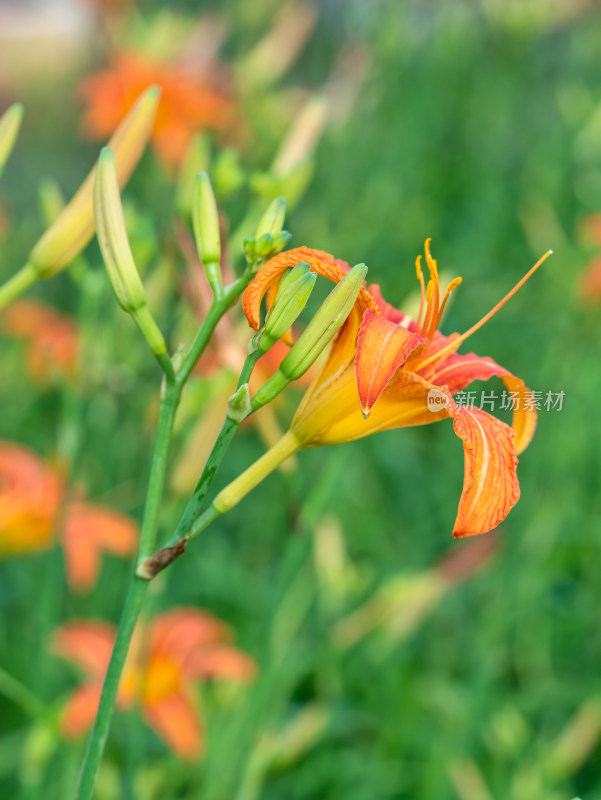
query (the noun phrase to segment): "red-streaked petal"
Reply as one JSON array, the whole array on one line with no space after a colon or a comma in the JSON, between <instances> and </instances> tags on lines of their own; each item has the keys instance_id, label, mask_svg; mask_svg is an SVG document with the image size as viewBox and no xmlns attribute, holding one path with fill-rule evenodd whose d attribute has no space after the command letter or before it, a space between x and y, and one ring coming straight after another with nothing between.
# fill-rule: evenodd
<instances>
[{"instance_id":1,"label":"red-streaked petal","mask_svg":"<svg viewBox=\"0 0 601 800\"><path fill-rule=\"evenodd\" d=\"M70 621L54 632L51 639L51 646L54 652L61 657L76 664L91 677L103 678L109 663L115 636L115 629L112 624L96 620Z\"/></svg>"},{"instance_id":2,"label":"red-streaked petal","mask_svg":"<svg viewBox=\"0 0 601 800\"><path fill-rule=\"evenodd\" d=\"M532 400L532 394L523 381L495 362L492 358L479 356L474 353L463 354L453 353L437 363L433 363L423 371L417 370L425 379L437 385L446 385L452 394L464 389L474 380L487 380L494 376L502 378L508 391L512 394L515 400L515 407L513 414L512 427L516 435L515 443L517 454L523 452L533 437L537 421L537 412L535 404ZM432 343L440 350L451 340L439 334ZM428 358L436 350L428 349Z\"/></svg>"},{"instance_id":3,"label":"red-streaked petal","mask_svg":"<svg viewBox=\"0 0 601 800\"><path fill-rule=\"evenodd\" d=\"M455 432L464 442L464 484L453 532L453 537L463 537L484 533L494 528L503 521L511 509L518 501L520 494L516 471L518 461L516 451L513 431L509 426L478 408L452 404L449 408Z\"/></svg>"},{"instance_id":4,"label":"red-streaked petal","mask_svg":"<svg viewBox=\"0 0 601 800\"><path fill-rule=\"evenodd\" d=\"M538 416L532 393L525 385L523 381L510 373L503 376L503 381L509 392L517 394L517 405L516 409L513 413L512 426L515 436L515 441L516 451L518 455L524 451L530 442L534 434L536 428Z\"/></svg>"},{"instance_id":5,"label":"red-streaked petal","mask_svg":"<svg viewBox=\"0 0 601 800\"><path fill-rule=\"evenodd\" d=\"M313 271L337 283L348 273L348 267L343 266L331 255L325 252L305 247L300 247L279 254L265 264L243 294L243 310L249 324L253 329L258 330L260 325L260 308L262 299L270 287L278 282L283 272L301 262L307 262ZM378 307L366 288L362 288L356 302L362 313L369 308L378 314Z\"/></svg>"},{"instance_id":6,"label":"red-streaked petal","mask_svg":"<svg viewBox=\"0 0 601 800\"><path fill-rule=\"evenodd\" d=\"M182 692L176 692L156 703L143 705L143 715L148 724L160 736L170 749L182 759L193 760L201 756L204 744L203 734L197 709L191 698Z\"/></svg>"},{"instance_id":7,"label":"red-streaked petal","mask_svg":"<svg viewBox=\"0 0 601 800\"><path fill-rule=\"evenodd\" d=\"M367 288L375 301L382 316L391 322L398 324L402 324L409 329L413 330L415 323L413 319L408 315L404 314L385 300L382 294L379 284L372 284Z\"/></svg>"},{"instance_id":8,"label":"red-streaked petal","mask_svg":"<svg viewBox=\"0 0 601 800\"><path fill-rule=\"evenodd\" d=\"M74 690L61 713L59 725L61 733L66 739L77 739L89 731L94 722L100 700L101 690L101 684L96 685L83 685Z\"/></svg>"},{"instance_id":9,"label":"red-streaked petal","mask_svg":"<svg viewBox=\"0 0 601 800\"><path fill-rule=\"evenodd\" d=\"M213 678L224 679L242 683L248 682L255 677L257 670L255 662L248 655L229 645L218 645L205 650L199 649L190 654L183 668L189 677L196 678Z\"/></svg>"},{"instance_id":10,"label":"red-streaked petal","mask_svg":"<svg viewBox=\"0 0 601 800\"><path fill-rule=\"evenodd\" d=\"M173 660L181 664L193 650L229 639L228 627L210 615L193 608L179 608L162 614L156 618L152 624L150 649L153 655L161 653L167 655Z\"/></svg>"},{"instance_id":11,"label":"red-streaked petal","mask_svg":"<svg viewBox=\"0 0 601 800\"><path fill-rule=\"evenodd\" d=\"M363 414L367 417L376 402L399 367L403 365L410 354L418 345L423 344L425 340L416 334L409 331L403 326L382 318L368 309L363 316L358 336L355 364L358 390Z\"/></svg>"}]
</instances>

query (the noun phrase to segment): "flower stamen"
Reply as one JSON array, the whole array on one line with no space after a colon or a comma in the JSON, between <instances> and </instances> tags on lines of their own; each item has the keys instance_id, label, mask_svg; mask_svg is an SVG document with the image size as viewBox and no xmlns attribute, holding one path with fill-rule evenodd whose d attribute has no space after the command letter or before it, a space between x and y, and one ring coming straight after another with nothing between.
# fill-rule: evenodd
<instances>
[{"instance_id":1,"label":"flower stamen","mask_svg":"<svg viewBox=\"0 0 601 800\"><path fill-rule=\"evenodd\" d=\"M550 250L545 253L511 290L484 316L464 333L458 336L445 347L429 358L421 362L419 366L420 370L434 362L446 357L457 350L462 343L474 333L478 330L500 310L511 297L518 291L553 252L554 251ZM456 282L452 282L450 286Z\"/></svg>"}]
</instances>

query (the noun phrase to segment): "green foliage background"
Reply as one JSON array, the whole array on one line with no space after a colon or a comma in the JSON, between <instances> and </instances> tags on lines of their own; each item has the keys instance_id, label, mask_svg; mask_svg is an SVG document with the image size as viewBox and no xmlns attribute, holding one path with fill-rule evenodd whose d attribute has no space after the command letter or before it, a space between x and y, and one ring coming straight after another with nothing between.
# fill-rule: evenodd
<instances>
[{"instance_id":1,"label":"green foliage background","mask_svg":"<svg viewBox=\"0 0 601 800\"><path fill-rule=\"evenodd\" d=\"M341 51L360 46L369 67L347 121L328 128L315 153L313 181L287 222L294 244L322 248L352 263L364 261L388 298L398 304L415 288L414 260L429 235L440 267L465 278L443 326L446 332L465 329L484 314L549 246L556 253L517 296L470 342L469 349L488 354L538 390L566 391L562 412L541 412L536 438L520 460L521 501L494 537L499 547L491 564L448 593L405 634L390 637L381 626L346 650L335 644L336 625L392 581L406 581L393 617L404 620L421 607L417 580L442 556L466 545L449 538L464 475L461 445L448 424L389 432L332 449L303 452L293 477L274 474L237 508L208 530L157 583L152 602L157 609L193 603L230 622L239 645L259 661L260 679L252 690L235 694L210 685L201 689L209 741L204 762L183 767L133 714L116 716L97 797L305 800L563 800L600 797L601 682L601 556L600 307L582 305L577 284L591 253L578 236L579 219L601 208L601 126L600 11L591 8L564 21L560 11L578 6L567 2L411 2L320 2L316 32L280 89L297 84L318 90ZM69 273L37 287L33 294L84 318L89 342L86 382L76 414L59 390L40 394L23 371L23 347L11 340L1 342L0 435L50 456L74 430L78 443L75 477L95 497L140 516L152 437L150 404L159 378L127 318L117 309L93 242L87 253L94 278L83 279L94 314L82 313L78 283ZM84 747L53 740L52 721L76 678L46 648L47 635L61 621L77 615L117 620L130 567L107 557L96 592L80 599L67 592L59 551L0 563L0 657L2 667L29 687L47 710L32 716L8 697L0 697L0 793L8 798L63 798L71 793ZM28 89L26 123L0 188L12 227L0 247L0 275L4 280L19 266L42 225L35 208L38 181L52 175L68 192L75 188L98 150L75 135L79 110L72 77ZM168 231L173 212L171 189L149 155L127 190L148 244L148 218L161 238ZM268 26L279 3L188 3L188 13L219 9L228 21L227 57L234 63ZM348 554L341 588L332 588L315 564L315 533L325 515L339 522ZM237 439L217 481L223 486L263 451L252 430ZM241 158L255 169L266 169L285 126L279 122ZM173 329L181 314L172 287L153 303L164 327ZM165 270L175 284L181 265L164 251L148 268ZM171 496L165 503L162 528L174 526L183 501ZM246 100L250 119L269 130L268 106ZM222 203L235 223L245 199L232 195ZM191 425L191 417L181 423L176 448ZM151 18L159 4L146 3L141 12Z\"/></svg>"}]
</instances>

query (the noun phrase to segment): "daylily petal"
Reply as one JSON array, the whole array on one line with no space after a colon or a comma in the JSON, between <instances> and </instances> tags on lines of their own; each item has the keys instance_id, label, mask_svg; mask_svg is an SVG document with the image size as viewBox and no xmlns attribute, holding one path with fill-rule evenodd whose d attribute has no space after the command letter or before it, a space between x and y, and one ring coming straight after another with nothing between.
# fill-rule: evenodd
<instances>
[{"instance_id":1,"label":"daylily petal","mask_svg":"<svg viewBox=\"0 0 601 800\"><path fill-rule=\"evenodd\" d=\"M73 591L80 592L90 591L96 583L101 565L101 559L99 550L93 540L89 540L83 536L74 536L72 533L68 535L64 534L62 541L67 581Z\"/></svg>"},{"instance_id":2,"label":"daylily petal","mask_svg":"<svg viewBox=\"0 0 601 800\"><path fill-rule=\"evenodd\" d=\"M168 655L172 660L181 664L194 649L229 639L228 627L210 615L193 608L179 608L160 615L152 624L150 649L152 655L163 654Z\"/></svg>"},{"instance_id":3,"label":"daylily petal","mask_svg":"<svg viewBox=\"0 0 601 800\"><path fill-rule=\"evenodd\" d=\"M355 363L358 391L364 416L368 416L373 406L380 396L398 368L404 364L411 352L419 345L425 343L425 339L409 331L403 326L382 318L368 309L363 316L358 336Z\"/></svg>"},{"instance_id":4,"label":"daylily petal","mask_svg":"<svg viewBox=\"0 0 601 800\"><path fill-rule=\"evenodd\" d=\"M454 353L438 361L434 362L422 371L417 370L425 379L437 385L446 385L452 394L465 389L473 380L487 380L494 376L502 378L509 392L515 393L516 407L513 413L512 427L516 435L516 450L519 455L527 447L533 436L537 421L537 411L532 399L532 394L523 381L495 362L492 358L479 356L474 353L462 354ZM433 343L434 349L428 349L428 357L444 347L450 342L451 338L438 334Z\"/></svg>"},{"instance_id":5,"label":"daylily petal","mask_svg":"<svg viewBox=\"0 0 601 800\"><path fill-rule=\"evenodd\" d=\"M463 537L484 533L494 528L503 521L520 496L520 491L516 473L517 459L513 432L509 426L480 409L452 404L449 408L449 414L453 419L454 431L463 440L465 460L463 489L453 532L453 537Z\"/></svg>"},{"instance_id":6,"label":"daylily petal","mask_svg":"<svg viewBox=\"0 0 601 800\"><path fill-rule=\"evenodd\" d=\"M415 321L408 315L403 313L386 301L381 292L379 284L372 284L367 288L375 301L381 314L385 319L395 323L403 325L411 330L415 327Z\"/></svg>"},{"instance_id":7,"label":"daylily petal","mask_svg":"<svg viewBox=\"0 0 601 800\"><path fill-rule=\"evenodd\" d=\"M84 685L75 689L69 698L61 714L59 725L61 733L66 739L76 739L88 732L92 726L97 712L101 694L102 686L98 685Z\"/></svg>"},{"instance_id":8,"label":"daylily petal","mask_svg":"<svg viewBox=\"0 0 601 800\"><path fill-rule=\"evenodd\" d=\"M23 553L48 547L52 542L55 522L62 497L62 481L58 472L48 467L41 458L27 448L8 442L0 442L0 555Z\"/></svg>"},{"instance_id":9,"label":"daylily petal","mask_svg":"<svg viewBox=\"0 0 601 800\"><path fill-rule=\"evenodd\" d=\"M224 645L219 645L203 650L197 650L191 653L184 666L186 673L193 678L216 678L230 680L241 683L250 681L255 677L257 670L256 665L252 658L232 646Z\"/></svg>"},{"instance_id":10,"label":"daylily petal","mask_svg":"<svg viewBox=\"0 0 601 800\"><path fill-rule=\"evenodd\" d=\"M301 262L307 262L313 271L337 283L347 274L349 268L344 266L331 255L325 252L304 247L300 247L279 254L265 264L243 294L243 310L251 328L258 330L260 325L260 308L262 299L270 287L277 283L285 270ZM377 305L367 290L363 287L356 302L356 308L360 309L361 314L369 308L378 313Z\"/></svg>"},{"instance_id":11,"label":"daylily petal","mask_svg":"<svg viewBox=\"0 0 601 800\"><path fill-rule=\"evenodd\" d=\"M313 394L307 393L296 413L292 423L292 430L304 447L340 443L361 438L379 431L412 425L427 424L446 418L448 414L444 407L439 411L429 410L427 399L430 391L442 392L440 388L432 385L416 374L402 369L397 371L374 407L368 419L363 417L356 387L355 367L350 366L326 385L322 386Z\"/></svg>"},{"instance_id":12,"label":"daylily petal","mask_svg":"<svg viewBox=\"0 0 601 800\"><path fill-rule=\"evenodd\" d=\"M69 622L54 632L51 641L51 646L54 652L61 657L74 663L92 678L103 678L109 663L115 637L115 627L109 623L93 620Z\"/></svg>"},{"instance_id":13,"label":"daylily petal","mask_svg":"<svg viewBox=\"0 0 601 800\"><path fill-rule=\"evenodd\" d=\"M93 505L80 501L73 501L67 510L62 537L69 582L72 587L78 590L89 590L95 583L100 567L100 553L104 551L123 556L130 554L134 551L137 543L138 531L136 523L118 512L100 505Z\"/></svg>"},{"instance_id":14,"label":"daylily petal","mask_svg":"<svg viewBox=\"0 0 601 800\"><path fill-rule=\"evenodd\" d=\"M193 760L199 757L202 753L204 745L204 739L197 709L191 699L182 692L176 692L156 703L143 705L143 715L148 724L181 759Z\"/></svg>"}]
</instances>

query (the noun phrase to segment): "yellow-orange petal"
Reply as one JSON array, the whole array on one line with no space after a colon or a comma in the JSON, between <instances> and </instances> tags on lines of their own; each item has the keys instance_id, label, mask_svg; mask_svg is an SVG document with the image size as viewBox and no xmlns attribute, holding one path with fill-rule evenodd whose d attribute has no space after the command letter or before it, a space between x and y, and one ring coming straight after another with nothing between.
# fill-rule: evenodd
<instances>
[{"instance_id":1,"label":"yellow-orange petal","mask_svg":"<svg viewBox=\"0 0 601 800\"><path fill-rule=\"evenodd\" d=\"M204 647L230 638L228 628L220 621L208 614L193 608L184 607L172 610L158 616L152 623L150 649L152 658L160 654L169 656L173 661L181 664L195 648Z\"/></svg>"},{"instance_id":2,"label":"yellow-orange petal","mask_svg":"<svg viewBox=\"0 0 601 800\"><path fill-rule=\"evenodd\" d=\"M39 456L27 448L11 442L0 442L0 555L18 554L46 548L50 545L53 539L54 527L62 496L62 481L58 472L48 467Z\"/></svg>"},{"instance_id":3,"label":"yellow-orange petal","mask_svg":"<svg viewBox=\"0 0 601 800\"><path fill-rule=\"evenodd\" d=\"M455 432L464 443L464 484L453 532L453 537L463 537L484 533L494 528L503 521L511 509L518 501L520 494L516 471L518 461L512 428L478 408L453 404L449 406Z\"/></svg>"},{"instance_id":4,"label":"yellow-orange petal","mask_svg":"<svg viewBox=\"0 0 601 800\"><path fill-rule=\"evenodd\" d=\"M75 739L81 737L90 730L94 722L100 699L102 684L83 685L75 689L69 698L60 716L59 726L61 734L68 739Z\"/></svg>"},{"instance_id":5,"label":"yellow-orange petal","mask_svg":"<svg viewBox=\"0 0 601 800\"><path fill-rule=\"evenodd\" d=\"M410 354L418 345L423 344L426 340L402 326L381 317L368 309L363 316L358 335L355 365L357 384L363 414L366 418L398 368L404 364Z\"/></svg>"},{"instance_id":6,"label":"yellow-orange petal","mask_svg":"<svg viewBox=\"0 0 601 800\"><path fill-rule=\"evenodd\" d=\"M65 624L55 631L51 638L51 647L55 653L66 660L73 662L92 678L103 678L109 663L115 636L115 629L112 624L97 620L76 620Z\"/></svg>"},{"instance_id":7,"label":"yellow-orange petal","mask_svg":"<svg viewBox=\"0 0 601 800\"><path fill-rule=\"evenodd\" d=\"M305 247L300 247L278 254L265 264L243 294L243 310L251 328L258 331L260 324L260 310L261 302L269 288L277 283L285 270L292 267L301 262L307 262L313 271L337 283L348 273L348 268L331 255L325 252ZM374 300L363 286L355 305L360 308L362 313L369 308L378 315L378 308Z\"/></svg>"},{"instance_id":8,"label":"yellow-orange petal","mask_svg":"<svg viewBox=\"0 0 601 800\"><path fill-rule=\"evenodd\" d=\"M205 650L199 649L191 653L184 666L187 675L192 678L213 678L224 679L236 682L243 683L250 681L256 676L257 670L255 662L251 657L234 647L227 645L216 645Z\"/></svg>"},{"instance_id":9,"label":"yellow-orange petal","mask_svg":"<svg viewBox=\"0 0 601 800\"><path fill-rule=\"evenodd\" d=\"M190 696L182 692L176 692L155 703L143 705L143 715L147 723L176 755L185 760L195 760L202 755L204 744L204 738L198 712Z\"/></svg>"}]
</instances>

